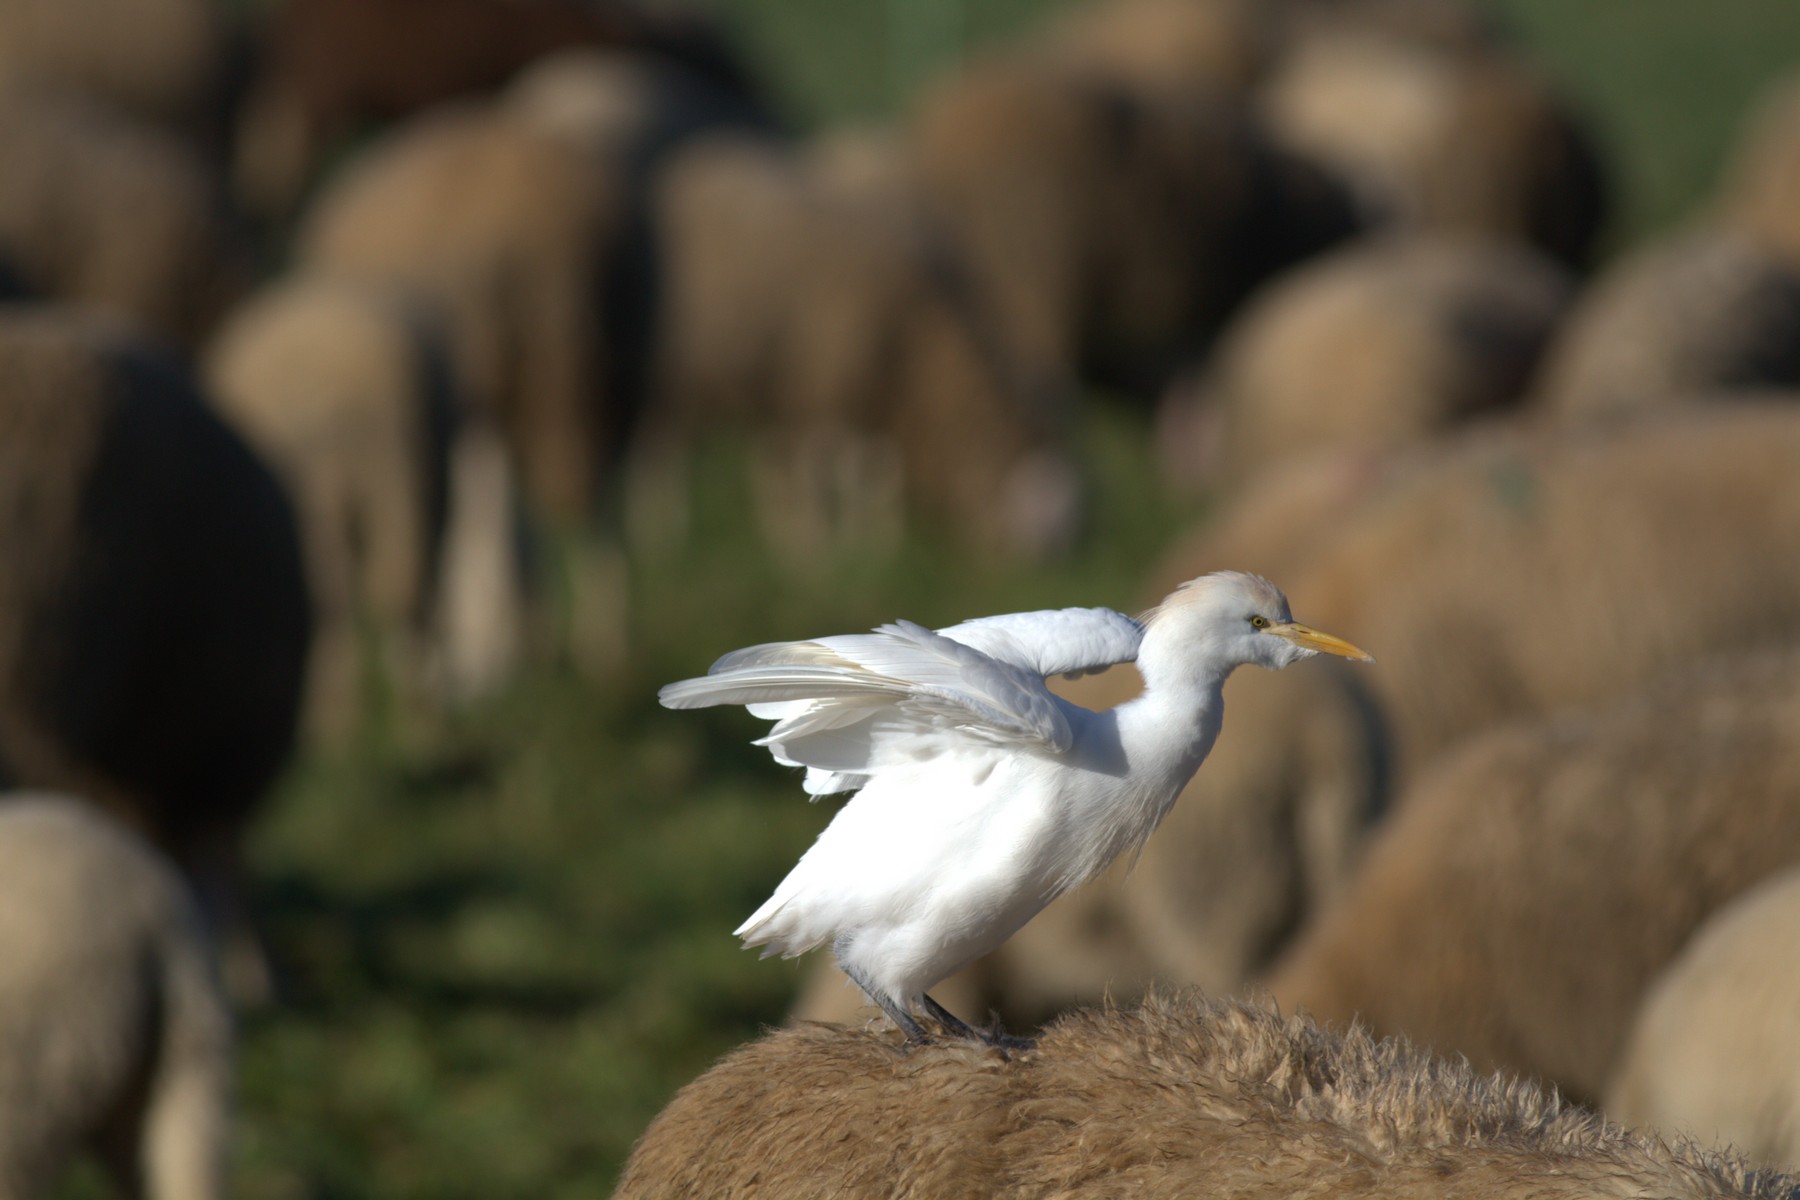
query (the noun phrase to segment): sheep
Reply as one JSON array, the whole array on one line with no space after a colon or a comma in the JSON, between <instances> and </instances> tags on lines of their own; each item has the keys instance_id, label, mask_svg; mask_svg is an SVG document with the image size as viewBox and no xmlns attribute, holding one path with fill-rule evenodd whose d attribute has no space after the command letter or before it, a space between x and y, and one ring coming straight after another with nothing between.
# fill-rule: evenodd
<instances>
[{"instance_id":1,"label":"sheep","mask_svg":"<svg viewBox=\"0 0 1800 1200\"><path fill-rule=\"evenodd\" d=\"M643 191L661 158L690 137L726 131L782 141L780 128L763 109L740 92L724 88L705 77L650 56L595 49L571 49L548 55L524 70L496 97L502 109L538 130L556 134L618 171L635 190Z\"/></svg>"},{"instance_id":2,"label":"sheep","mask_svg":"<svg viewBox=\"0 0 1800 1200\"><path fill-rule=\"evenodd\" d=\"M266 27L256 80L251 83L237 134L237 189L250 209L278 217L294 205L321 159L361 126L406 119L433 105L497 90L524 67L558 51L578 47L609 48L661 63L677 65L749 106L767 111L746 66L719 28L698 11L607 0L282 0Z\"/></svg>"},{"instance_id":3,"label":"sheep","mask_svg":"<svg viewBox=\"0 0 1800 1200\"><path fill-rule=\"evenodd\" d=\"M1791 74L1768 89L1759 100L1734 145L1715 215L1720 222L1744 231L1791 263L1800 266L1800 75Z\"/></svg>"},{"instance_id":4,"label":"sheep","mask_svg":"<svg viewBox=\"0 0 1800 1200\"><path fill-rule=\"evenodd\" d=\"M1532 407L1550 420L1567 421L1615 419L1653 407L1736 390L1800 385L1800 263L1791 264L1747 235L1725 228L1701 225L1642 247L1615 264L1578 299L1562 330L1546 352Z\"/></svg>"},{"instance_id":5,"label":"sheep","mask_svg":"<svg viewBox=\"0 0 1800 1200\"><path fill-rule=\"evenodd\" d=\"M323 736L343 736L357 717L365 645L379 654L402 697L420 701L429 691L438 622L439 573L446 534L450 456L457 400L438 321L406 297L344 280L299 276L267 287L234 312L208 348L204 369L210 392L226 415L284 481L300 512L316 632L308 682L308 726Z\"/></svg>"},{"instance_id":6,"label":"sheep","mask_svg":"<svg viewBox=\"0 0 1800 1200\"><path fill-rule=\"evenodd\" d=\"M1349 234L1355 227L1347 196L1320 172L1274 150L1236 107L1174 90L1124 84L1095 72L1024 56L980 62L927 91L905 134L927 200L961 244L1008 347L1032 377L1053 388L1079 378L1149 398L1179 366L1200 353L1228 310L1267 274Z\"/></svg>"},{"instance_id":7,"label":"sheep","mask_svg":"<svg viewBox=\"0 0 1800 1200\"><path fill-rule=\"evenodd\" d=\"M655 185L653 209L660 260L660 310L650 393L633 450L636 470L653 473L705 433L742 430L751 444L766 530L802 557L833 537L871 542L870 529L892 528L897 506L953 526L975 544L1004 552L1042 554L1067 542L1079 513L1080 483L1059 441L1061 417L1053 400L1032 395L982 319L944 243L907 204L875 197L854 181L842 187L814 164L763 140L719 135L676 150Z\"/></svg>"},{"instance_id":8,"label":"sheep","mask_svg":"<svg viewBox=\"0 0 1800 1200\"><path fill-rule=\"evenodd\" d=\"M212 143L224 132L216 126L240 64L242 34L231 6L218 0L12 0L0 6L0 80L84 96L167 129Z\"/></svg>"},{"instance_id":9,"label":"sheep","mask_svg":"<svg viewBox=\"0 0 1800 1200\"><path fill-rule=\"evenodd\" d=\"M1525 1082L1477 1075L1464 1064L1435 1059L1400 1040L1377 1041L1360 1031L1335 1034L1251 1002L1181 998L1069 1015L1043 1031L1035 1049L1015 1056L961 1045L933 1045L902 1054L893 1037L818 1024L777 1032L733 1052L680 1092L639 1139L613 1196L620 1200L683 1196L1032 1198L1377 1196L1394 1197L1789 1196L1800 1180L1753 1168L1736 1158L1632 1134Z\"/></svg>"},{"instance_id":10,"label":"sheep","mask_svg":"<svg viewBox=\"0 0 1800 1200\"><path fill-rule=\"evenodd\" d=\"M1584 266L1607 210L1606 182L1602 165L1581 121L1530 66L1494 51L1451 52L1410 39L1354 30L1340 35L1300 40L1260 92L1258 108L1277 143L1340 174L1354 188L1366 210L1386 223L1524 239L1571 266Z\"/></svg>"},{"instance_id":11,"label":"sheep","mask_svg":"<svg viewBox=\"0 0 1800 1200\"><path fill-rule=\"evenodd\" d=\"M1618 1067L1606 1089L1605 1111L1621 1123L1684 1133L1706 1142L1727 1142L1754 1161L1800 1169L1800 1004L1796 1003L1795 969L1800 951L1800 867L1791 867L1749 890L1711 917L1658 977L1638 1009Z\"/></svg>"},{"instance_id":12,"label":"sheep","mask_svg":"<svg viewBox=\"0 0 1800 1200\"><path fill-rule=\"evenodd\" d=\"M216 180L195 152L167 133L90 100L15 86L0 86L0 160L6 163L5 187L0 187L0 256L9 260L25 289L35 296L91 305L137 321L188 350L199 344L225 309L249 286L250 264L247 246L235 230Z\"/></svg>"},{"instance_id":13,"label":"sheep","mask_svg":"<svg viewBox=\"0 0 1800 1200\"><path fill-rule=\"evenodd\" d=\"M58 1174L77 1151L93 1151L123 1193L155 1200L211 1200L223 1196L231 1085L231 1021L199 914L182 880L155 851L84 803L65 796L14 792L0 795L0 1194L18 1200L47 1195Z\"/></svg>"},{"instance_id":14,"label":"sheep","mask_svg":"<svg viewBox=\"0 0 1800 1200\"><path fill-rule=\"evenodd\" d=\"M526 494L540 515L560 523L585 519L603 491L604 465L616 451L624 421L618 389L609 385L609 356L603 343L605 274L625 216L619 183L578 147L494 103L436 110L380 140L341 173L314 206L298 237L297 257L303 269L403 288L448 314L454 367L467 392L473 421L491 423L505 436Z\"/></svg>"},{"instance_id":15,"label":"sheep","mask_svg":"<svg viewBox=\"0 0 1800 1200\"><path fill-rule=\"evenodd\" d=\"M1539 1078L1583 1099L1598 1099L1624 1048L1629 1019L1652 979L1710 913L1759 880L1800 860L1800 811L1791 801L1800 780L1800 701L1792 689L1800 651L1766 649L1677 671L1659 685L1605 707L1508 724L1476 735L1435 761L1396 802L1343 898L1300 936L1266 981L1278 1001L1327 1022L1364 1021L1379 1033L1400 1033L1444 1053L1464 1053L1480 1068L1499 1067ZM1608 609L1607 620L1630 622L1631 611ZM1708 628L1731 617L1712 612Z\"/></svg>"},{"instance_id":16,"label":"sheep","mask_svg":"<svg viewBox=\"0 0 1800 1200\"><path fill-rule=\"evenodd\" d=\"M1791 557L1767 552L1800 537L1800 478L1791 467L1800 451L1800 413L1790 400L1685 406L1611 430L1478 430L1438 453L1415 457L1348 511L1333 514L1316 553L1286 584L1296 610L1324 627L1349 629L1382 665L1365 678L1386 716L1397 779L1458 738L1505 719L1596 702L1625 693L1686 660L1800 631L1800 573ZM1172 561L1161 575L1192 566Z\"/></svg>"},{"instance_id":17,"label":"sheep","mask_svg":"<svg viewBox=\"0 0 1800 1200\"><path fill-rule=\"evenodd\" d=\"M1424 234L1374 240L1322 256L1284 274L1259 292L1223 333L1201 387L1165 400L1166 405L1197 405L1205 415L1158 414L1162 429L1186 428L1186 445L1157 447L1165 463L1182 472L1176 482L1249 479L1279 457L1345 442L1383 443L1423 438L1443 427L1500 407L1519 397L1573 290L1563 268L1522 244Z\"/></svg>"},{"instance_id":18,"label":"sheep","mask_svg":"<svg viewBox=\"0 0 1800 1200\"><path fill-rule=\"evenodd\" d=\"M1276 462L1221 497L1218 504L1160 555L1142 594L1150 597L1164 583L1172 591L1201 563L1234 563L1270 579L1297 580L1330 544L1351 514L1423 464L1440 461L1447 451L1436 443L1377 446L1360 443L1305 452ZM1191 466L1181 462L1168 467L1170 475L1192 471Z\"/></svg>"},{"instance_id":19,"label":"sheep","mask_svg":"<svg viewBox=\"0 0 1800 1200\"><path fill-rule=\"evenodd\" d=\"M240 830L289 755L295 734L310 633L307 590L293 510L273 475L210 409L184 371L160 347L102 318L52 306L12 306L0 313L0 562L0 777L14 785L78 791L141 827L194 878L211 917L226 929L236 983L254 992L256 964L235 882Z\"/></svg>"},{"instance_id":20,"label":"sheep","mask_svg":"<svg viewBox=\"0 0 1800 1200\"><path fill-rule=\"evenodd\" d=\"M1154 85L1210 88L1243 95L1262 77L1279 50L1280 6L1251 0L1105 0L1072 8L1050 23L1042 36L1042 52L1056 59L1127 82L1148 82Z\"/></svg>"}]
</instances>

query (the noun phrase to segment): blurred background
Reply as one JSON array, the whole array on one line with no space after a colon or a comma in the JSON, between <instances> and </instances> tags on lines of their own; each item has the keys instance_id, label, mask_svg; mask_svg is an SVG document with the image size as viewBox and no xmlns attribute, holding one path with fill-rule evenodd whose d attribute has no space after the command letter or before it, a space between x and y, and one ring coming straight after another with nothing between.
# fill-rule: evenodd
<instances>
[{"instance_id":1,"label":"blurred background","mask_svg":"<svg viewBox=\"0 0 1800 1200\"><path fill-rule=\"evenodd\" d=\"M1046 913L1037 937L939 996L1022 1023L1161 981L1221 990L1262 983L1325 1011L1288 953L1355 884L1365 853L1456 746L1494 726L1651 696L1670 713L1648 745L1681 743L1697 664L1800 637L1800 7L1784 0L1701 7L1668 0L693 0L0 0L0 575L0 784L79 795L146 836L192 886L238 1019L228 1190L247 1198L604 1195L643 1128L680 1085L790 1011L859 1020L855 999L812 962L759 961L730 937L832 815L761 751L742 712L665 713L655 689L749 643L1073 604L1142 610L1184 577L1227 566L1270 573L1305 619L1373 650L1371 672L1235 683L1221 750L1135 874ZM1800 857L1791 777L1773 769L1698 803L1761 853L1724 838L1703 887L1645 849L1635 883L1686 897L1596 1003L1606 1034L1562 1033L1581 1053L1510 1056L1445 1021L1388 1026L1602 1101L1639 996L1713 911ZM1583 833L1589 853L1646 816L1624 782ZM98 1160L80 1159L55 1196L107 1195ZM1493 952L1506 970L1550 972L1524 937ZM1096 705L1131 694L1128 671L1078 693Z\"/></svg>"}]
</instances>

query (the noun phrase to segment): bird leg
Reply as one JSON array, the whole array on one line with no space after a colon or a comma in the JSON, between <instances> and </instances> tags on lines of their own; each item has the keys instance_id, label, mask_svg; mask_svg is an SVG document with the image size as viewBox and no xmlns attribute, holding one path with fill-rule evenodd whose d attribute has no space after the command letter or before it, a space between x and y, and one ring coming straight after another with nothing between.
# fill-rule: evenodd
<instances>
[{"instance_id":1,"label":"bird leg","mask_svg":"<svg viewBox=\"0 0 1800 1200\"><path fill-rule=\"evenodd\" d=\"M843 962L840 957L838 964L848 977L871 999L876 1003L896 1026L905 1034L907 1047L928 1044L931 1040L925 1029L903 1006L873 987L855 970Z\"/></svg>"}]
</instances>

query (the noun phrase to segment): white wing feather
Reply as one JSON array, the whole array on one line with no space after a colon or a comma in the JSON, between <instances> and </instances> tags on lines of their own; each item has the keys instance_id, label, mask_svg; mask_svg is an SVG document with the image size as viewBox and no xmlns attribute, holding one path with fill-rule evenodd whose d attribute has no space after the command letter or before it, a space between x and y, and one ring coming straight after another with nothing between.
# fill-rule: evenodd
<instances>
[{"instance_id":1,"label":"white wing feather","mask_svg":"<svg viewBox=\"0 0 1800 1200\"><path fill-rule=\"evenodd\" d=\"M917 762L923 752L974 742L1061 754L1073 740L1063 704L1043 684L1047 675L1083 673L1134 660L1143 631L1134 620L1111 610L1095 608L1013 614L977 619L934 632L904 620L864 634L753 646L722 656L704 677L667 685L658 698L671 709L744 703L752 714L776 724L759 742L781 763L808 768L805 789L815 795L854 790L886 766Z\"/></svg>"}]
</instances>

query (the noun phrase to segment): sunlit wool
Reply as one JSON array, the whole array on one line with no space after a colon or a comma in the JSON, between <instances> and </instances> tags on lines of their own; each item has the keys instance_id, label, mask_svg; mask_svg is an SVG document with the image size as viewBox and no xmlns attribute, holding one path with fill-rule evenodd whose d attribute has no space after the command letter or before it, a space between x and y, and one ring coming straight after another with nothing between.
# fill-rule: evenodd
<instances>
[{"instance_id":1,"label":"sunlit wool","mask_svg":"<svg viewBox=\"0 0 1800 1200\"><path fill-rule=\"evenodd\" d=\"M1346 642L1294 622L1282 592L1260 577L1222 571L1185 584L1140 621L1102 608L1001 615L933 631L904 621L868 633L751 647L720 658L706 677L668 685L660 698L671 709L737 703L776 723L761 743L783 764L805 767L808 793L855 793L768 901L736 931L748 943L790 957L829 943L841 968L915 1041L926 1035L913 1014L922 1007L953 1033L972 1032L925 995L928 988L1001 944L1055 897L1097 875L1119 855L1140 849L1210 750L1222 722L1224 679L1242 663L1277 669L1320 651L1365 660L1368 655ZM1140 697L1098 713L1053 696L1044 678L1135 661L1147 684Z\"/></svg>"}]
</instances>

